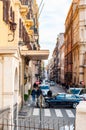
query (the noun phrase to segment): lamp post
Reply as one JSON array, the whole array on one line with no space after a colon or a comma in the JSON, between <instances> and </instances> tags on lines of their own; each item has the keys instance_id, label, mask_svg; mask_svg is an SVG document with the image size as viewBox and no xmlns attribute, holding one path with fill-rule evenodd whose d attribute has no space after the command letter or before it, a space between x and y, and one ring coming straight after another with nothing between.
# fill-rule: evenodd
<instances>
[{"instance_id":1,"label":"lamp post","mask_svg":"<svg viewBox=\"0 0 86 130\"><path fill-rule=\"evenodd\" d=\"M40 95L40 130L41 130L42 126L42 119L41 115L42 103L42 95Z\"/></svg>"}]
</instances>

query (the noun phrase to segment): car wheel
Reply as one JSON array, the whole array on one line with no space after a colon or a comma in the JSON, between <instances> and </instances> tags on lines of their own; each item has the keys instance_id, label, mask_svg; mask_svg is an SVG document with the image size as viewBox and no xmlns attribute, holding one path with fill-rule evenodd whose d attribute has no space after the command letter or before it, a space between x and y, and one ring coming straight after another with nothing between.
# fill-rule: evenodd
<instances>
[{"instance_id":1,"label":"car wheel","mask_svg":"<svg viewBox=\"0 0 86 130\"><path fill-rule=\"evenodd\" d=\"M77 107L78 103L73 103L73 108L75 109Z\"/></svg>"}]
</instances>

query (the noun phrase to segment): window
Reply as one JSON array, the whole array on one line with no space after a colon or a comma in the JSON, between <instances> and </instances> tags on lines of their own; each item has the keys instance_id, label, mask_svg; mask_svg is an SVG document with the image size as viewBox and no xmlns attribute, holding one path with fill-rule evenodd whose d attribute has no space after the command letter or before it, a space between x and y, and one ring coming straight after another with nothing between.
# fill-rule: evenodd
<instances>
[{"instance_id":1,"label":"window","mask_svg":"<svg viewBox=\"0 0 86 130\"><path fill-rule=\"evenodd\" d=\"M12 11L12 7L10 7L10 21L11 19L13 23L15 19L15 15L13 9Z\"/></svg>"},{"instance_id":2,"label":"window","mask_svg":"<svg viewBox=\"0 0 86 130\"><path fill-rule=\"evenodd\" d=\"M20 18L19 20L19 36L21 39L22 35L22 23Z\"/></svg>"},{"instance_id":3,"label":"window","mask_svg":"<svg viewBox=\"0 0 86 130\"><path fill-rule=\"evenodd\" d=\"M40 89L49 89L49 86L40 86Z\"/></svg>"},{"instance_id":4,"label":"window","mask_svg":"<svg viewBox=\"0 0 86 130\"><path fill-rule=\"evenodd\" d=\"M80 93L80 89L77 89L73 88L75 89L70 89L70 93L73 94L79 94Z\"/></svg>"},{"instance_id":5,"label":"window","mask_svg":"<svg viewBox=\"0 0 86 130\"><path fill-rule=\"evenodd\" d=\"M7 23L8 23L9 17L9 13L10 1L8 0L3 0L3 20Z\"/></svg>"},{"instance_id":6,"label":"window","mask_svg":"<svg viewBox=\"0 0 86 130\"><path fill-rule=\"evenodd\" d=\"M56 97L56 99L61 99L65 98L65 94L58 94Z\"/></svg>"}]
</instances>

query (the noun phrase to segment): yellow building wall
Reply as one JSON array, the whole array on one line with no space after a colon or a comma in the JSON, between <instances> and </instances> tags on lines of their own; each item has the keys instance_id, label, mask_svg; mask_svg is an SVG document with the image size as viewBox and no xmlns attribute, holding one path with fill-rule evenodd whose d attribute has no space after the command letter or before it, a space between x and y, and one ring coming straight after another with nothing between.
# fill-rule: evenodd
<instances>
[{"instance_id":1,"label":"yellow building wall","mask_svg":"<svg viewBox=\"0 0 86 130\"><path fill-rule=\"evenodd\" d=\"M11 42L8 41L13 39L13 33L10 29L10 27L9 22L7 25L3 20L3 3L4 2L0 1L0 47L7 47L5 46L9 47L14 46L12 47L18 46L19 36L19 16L20 18L19 13L19 7L14 5L14 4L12 1L11 4L12 8L15 13L16 17L15 16L15 21L17 24L17 28L16 28L14 40ZM17 16L16 14L17 12Z\"/></svg>"},{"instance_id":2,"label":"yellow building wall","mask_svg":"<svg viewBox=\"0 0 86 130\"><path fill-rule=\"evenodd\" d=\"M3 22L3 2L0 1L0 48L1 46L5 46L9 43L7 43L8 39L8 25L5 24L5 22Z\"/></svg>"}]
</instances>

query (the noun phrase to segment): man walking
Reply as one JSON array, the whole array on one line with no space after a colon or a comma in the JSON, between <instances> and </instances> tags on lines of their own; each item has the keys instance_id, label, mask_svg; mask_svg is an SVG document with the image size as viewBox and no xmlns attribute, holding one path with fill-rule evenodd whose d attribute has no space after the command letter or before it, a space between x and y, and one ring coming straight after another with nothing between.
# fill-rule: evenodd
<instances>
[{"instance_id":1,"label":"man walking","mask_svg":"<svg viewBox=\"0 0 86 130\"><path fill-rule=\"evenodd\" d=\"M39 86L37 86L36 96L37 98L37 104L36 102L38 108L40 104L39 105L40 100L39 102L40 98L41 95L42 97L42 92Z\"/></svg>"},{"instance_id":2,"label":"man walking","mask_svg":"<svg viewBox=\"0 0 86 130\"><path fill-rule=\"evenodd\" d=\"M31 93L32 99L32 103L34 103L35 105L35 103L36 91L34 87Z\"/></svg>"}]
</instances>

